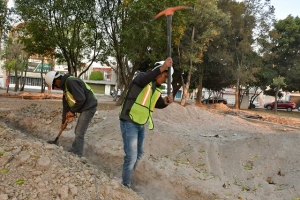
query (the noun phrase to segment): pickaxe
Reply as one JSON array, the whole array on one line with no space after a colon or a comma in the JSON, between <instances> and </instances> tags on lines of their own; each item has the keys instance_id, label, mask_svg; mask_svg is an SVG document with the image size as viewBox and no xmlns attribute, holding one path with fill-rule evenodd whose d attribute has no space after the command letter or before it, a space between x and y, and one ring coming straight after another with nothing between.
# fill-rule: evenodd
<instances>
[{"instance_id":1,"label":"pickaxe","mask_svg":"<svg viewBox=\"0 0 300 200\"><path fill-rule=\"evenodd\" d=\"M170 57L171 57L171 29L172 17L175 11L183 9L193 9L192 7L184 6L178 6L174 7L171 7L167 8L159 13L153 18L156 19L163 15L165 15L167 18L167 33L168 39L167 37L168 42L167 51L167 56ZM168 96L171 92L171 70L168 70L167 90L167 92Z\"/></svg>"}]
</instances>

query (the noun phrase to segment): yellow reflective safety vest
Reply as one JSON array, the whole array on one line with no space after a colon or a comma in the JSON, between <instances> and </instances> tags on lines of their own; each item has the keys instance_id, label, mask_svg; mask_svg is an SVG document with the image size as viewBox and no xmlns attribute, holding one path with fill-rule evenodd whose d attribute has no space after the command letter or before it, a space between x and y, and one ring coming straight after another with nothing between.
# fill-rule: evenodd
<instances>
[{"instance_id":1,"label":"yellow reflective safety vest","mask_svg":"<svg viewBox=\"0 0 300 200\"><path fill-rule=\"evenodd\" d=\"M120 113L121 116L123 110L128 115L129 115L130 119L134 122L141 125L145 124L149 121L149 128L151 131L154 127L153 121L152 119L152 115L155 108L155 105L157 101L161 94L161 92L160 88L155 88L153 92L152 83L152 82L147 85L141 90L130 108L128 106L130 105L126 105L126 100L123 102L122 109ZM129 112L125 111L129 109ZM134 91L137 92L139 91Z\"/></svg>"},{"instance_id":2,"label":"yellow reflective safety vest","mask_svg":"<svg viewBox=\"0 0 300 200\"><path fill-rule=\"evenodd\" d=\"M72 107L75 105L76 101L73 96L68 90L67 86L67 82L68 78L72 77L73 78L77 78L73 76L70 76L66 79L65 84L65 90L66 90L65 94L65 98L69 106ZM87 89L91 91L95 99L97 100L97 98L94 93L90 86L83 81Z\"/></svg>"}]
</instances>

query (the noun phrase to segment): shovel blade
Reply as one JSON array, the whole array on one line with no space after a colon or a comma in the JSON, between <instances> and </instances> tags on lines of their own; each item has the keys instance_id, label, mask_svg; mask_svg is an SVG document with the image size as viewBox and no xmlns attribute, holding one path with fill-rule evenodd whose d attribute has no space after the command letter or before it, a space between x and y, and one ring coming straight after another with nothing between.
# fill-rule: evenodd
<instances>
[{"instance_id":1,"label":"shovel blade","mask_svg":"<svg viewBox=\"0 0 300 200\"><path fill-rule=\"evenodd\" d=\"M58 145L58 138L57 138L53 141L48 141L46 142L50 144L54 144Z\"/></svg>"}]
</instances>

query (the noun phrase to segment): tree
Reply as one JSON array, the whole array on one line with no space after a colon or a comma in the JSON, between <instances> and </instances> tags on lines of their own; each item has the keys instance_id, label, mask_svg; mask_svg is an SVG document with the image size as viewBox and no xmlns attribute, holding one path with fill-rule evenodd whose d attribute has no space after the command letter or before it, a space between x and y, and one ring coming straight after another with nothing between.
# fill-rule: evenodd
<instances>
[{"instance_id":1,"label":"tree","mask_svg":"<svg viewBox=\"0 0 300 200\"><path fill-rule=\"evenodd\" d=\"M104 42L102 36L101 29L102 31L102 21L98 14L102 12L101 11L95 1L90 0L82 1L78 0L70 1L66 1L62 0L54 1L15 0L16 12L21 16L22 22L25 22L25 26L28 26L27 30L32 36L35 39L39 38L43 33L46 38L44 45L48 45L51 40L51 46L56 46L55 57L58 62L67 62L69 73L77 76L77 72L81 70L83 59L90 60L89 64L78 76L79 77L91 66L94 61L98 61L100 57L101 48Z\"/></svg>"},{"instance_id":2,"label":"tree","mask_svg":"<svg viewBox=\"0 0 300 200\"><path fill-rule=\"evenodd\" d=\"M198 84L197 103L201 104L203 72L202 64L203 60L203 56L207 49L211 41L222 31L219 27L223 24L229 23L229 19L226 14L217 8L216 2L208 0L203 0L201 1L196 1L193 13L188 16L190 24L186 31L181 43L180 51L180 66L187 74L187 79L186 83L183 83L183 96L181 101L181 105L184 105L189 89L190 82L192 73L198 68L198 72L199 76Z\"/></svg>"},{"instance_id":3,"label":"tree","mask_svg":"<svg viewBox=\"0 0 300 200\"><path fill-rule=\"evenodd\" d=\"M151 4L145 1L116 1L102 0L98 2L101 7L101 18L103 19L104 29L104 36L106 40L106 45L103 49L103 54L112 56L116 58L117 66L116 70L118 75L118 88L122 87L126 90L137 71L144 71L152 69L155 62L162 60L164 60L167 54L167 27L166 20L160 19L153 21L154 16L161 11L162 8L177 6L180 1L151 1ZM172 26L172 45L176 40L179 41L182 36L185 29L182 22L183 18L181 17L186 12L182 11L175 14L174 16ZM124 91L116 104L120 105L125 95Z\"/></svg>"},{"instance_id":4,"label":"tree","mask_svg":"<svg viewBox=\"0 0 300 200\"><path fill-rule=\"evenodd\" d=\"M281 88L281 87L285 87L286 86L285 79L284 77L279 77L281 76L278 77L273 79L273 84L271 85L274 85L276 89L275 90L275 104L274 108L276 114L277 112L277 106L278 94Z\"/></svg>"},{"instance_id":5,"label":"tree","mask_svg":"<svg viewBox=\"0 0 300 200\"><path fill-rule=\"evenodd\" d=\"M95 71L91 72L89 79L92 80L103 80L104 78L103 73L99 71Z\"/></svg>"},{"instance_id":6,"label":"tree","mask_svg":"<svg viewBox=\"0 0 300 200\"><path fill-rule=\"evenodd\" d=\"M54 39L44 32L36 31L36 30L40 29L36 27L39 25L35 23L21 23L14 27L14 28L12 32L17 38L19 42L23 44L23 49L26 53L27 51L28 58L31 56L35 55L36 57L40 57L42 62L41 65L41 69L40 73L41 77L41 92L42 94L45 90L45 86L44 81L43 74L46 73L43 69L45 58L50 61L53 65L52 61L55 53L55 48L53 40ZM25 77L26 79L27 68L26 66L25 71ZM24 87L25 83L24 83L23 88L24 90ZM36 34L31 34L34 32ZM41 27L43 26L42 24Z\"/></svg>"},{"instance_id":7,"label":"tree","mask_svg":"<svg viewBox=\"0 0 300 200\"><path fill-rule=\"evenodd\" d=\"M204 71L206 78L204 78L204 85L209 88L220 89L220 87L226 87L234 85L236 89L235 100L236 103L235 108L239 108L241 86L247 87L251 82L255 82L255 78L254 74L258 72L258 67L255 63L258 55L253 47L254 44L258 44L258 39L255 35L255 31L259 24L266 25L261 30L257 32L261 35L266 34L269 26L268 25L267 20L271 13L268 8L266 13L263 8L269 5L267 4L258 4L263 0L257 0L241 2L240 3L229 0L223 0L218 2L218 6L224 12L230 14L231 23L222 27L224 30L221 35L212 42L205 56L205 62L204 64L208 70Z\"/></svg>"},{"instance_id":8,"label":"tree","mask_svg":"<svg viewBox=\"0 0 300 200\"><path fill-rule=\"evenodd\" d=\"M19 89L20 72L23 71L26 65L28 57L26 53L22 50L23 46L22 44L18 43L18 41L13 37L11 37L6 43L5 52L3 56L5 59L4 67L9 74L10 74L11 71L13 71L15 76L15 86L14 90L16 93ZM8 93L9 86L8 84L7 91Z\"/></svg>"},{"instance_id":9,"label":"tree","mask_svg":"<svg viewBox=\"0 0 300 200\"><path fill-rule=\"evenodd\" d=\"M299 38L300 30L300 18L298 17L288 16L285 20L280 20L274 24L274 29L270 32L271 40L271 44L272 46L270 54L265 56L269 63L270 67L273 72L274 76L272 78L280 76L285 78L287 86L285 89L292 91L300 91L300 82L298 81L300 76L300 53L299 49L300 45L300 36Z\"/></svg>"},{"instance_id":10,"label":"tree","mask_svg":"<svg viewBox=\"0 0 300 200\"><path fill-rule=\"evenodd\" d=\"M9 8L8 7L8 0L0 0L0 56L2 53L2 39L6 37L7 34L10 29L10 20L11 22L10 13L11 13Z\"/></svg>"}]
</instances>

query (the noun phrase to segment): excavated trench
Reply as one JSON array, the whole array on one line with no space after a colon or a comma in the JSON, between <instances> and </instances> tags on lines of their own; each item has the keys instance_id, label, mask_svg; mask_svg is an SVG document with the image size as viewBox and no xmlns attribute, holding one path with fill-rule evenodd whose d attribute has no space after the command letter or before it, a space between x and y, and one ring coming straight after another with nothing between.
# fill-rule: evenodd
<instances>
[{"instance_id":1,"label":"excavated trench","mask_svg":"<svg viewBox=\"0 0 300 200\"><path fill-rule=\"evenodd\" d=\"M298 143L300 136L298 130L277 124L265 124L253 123L240 117L224 113L215 113L206 111L195 106L188 106L184 108L177 104L173 104L162 111L157 110L155 114L155 130L146 132L145 149L145 156L139 164L134 175L133 182L134 188L138 195L148 200L174 200L189 199L193 200L228 199L272 199L276 200L300 198L299 173L299 154ZM85 144L84 155L88 160L111 178L120 177L124 155L119 127L119 122L117 118L119 110L110 99L106 101L102 96L99 100L98 112L94 117L85 137ZM31 100L0 98L0 120L10 127L28 135L45 141L54 140L58 133L61 123L61 101L55 100ZM74 138L74 120L62 134L59 143L65 150L69 149Z\"/></svg>"},{"instance_id":2,"label":"excavated trench","mask_svg":"<svg viewBox=\"0 0 300 200\"><path fill-rule=\"evenodd\" d=\"M188 194L185 187L180 184L180 180L174 184L169 184L169 182L164 180L164 175L160 173L157 169L146 161L142 161L139 165L143 166L141 170L137 169L133 178L133 190L141 197L147 200L153 200L151 199L162 200L198 199L200 195L196 192L195 194ZM84 149L84 156L94 165L100 170L107 174L108 177L112 178L117 177L121 177L122 164L123 155L118 155L108 154L107 151L103 151L101 145L91 144L86 141ZM8 127L21 133L32 139L36 138L41 139L45 141L45 142L50 140L45 134L38 135L35 133L40 131L38 130L28 130L28 127L24 126L20 126L17 124L13 124L4 118L1 118L0 120ZM73 141L73 137L67 137L61 136L58 145L63 147L65 151L70 147ZM215 199L214 195L201 194L201 199L206 200ZM147 169L146 171L143 169Z\"/></svg>"},{"instance_id":3,"label":"excavated trench","mask_svg":"<svg viewBox=\"0 0 300 200\"><path fill-rule=\"evenodd\" d=\"M51 100L45 103L45 100L35 100L39 98L25 98L31 100L22 100L27 102L23 106L23 102L19 102L16 100L17 109L2 108L5 113L1 113L0 120L12 129L20 131L30 137L41 139L45 141L54 140L59 130L58 127L61 110L61 102ZM155 165L151 164L150 158L144 158L140 163L134 175L133 180L133 187L137 194L145 199L149 199L165 200L170 199L174 200L179 199L199 199L199 192L189 193L186 190L185 186L181 184L180 180L174 181L172 183L166 181L167 177L159 171ZM119 140L117 147L109 147L103 142L96 142L92 139L85 139L84 155L88 160L111 178L117 177L121 177L122 166L123 162L123 155L122 148ZM72 122L74 123L66 130L62 134L59 140L59 146L62 146L65 150L69 149L74 139L73 131L76 122ZM215 195L209 195L202 193L202 199L215 199ZM92 127L97 126L104 119L100 118L100 120L96 119ZM111 124L106 125L109 127L118 127L118 121L114 121L115 125ZM117 148L119 153L112 153L111 148ZM110 130L109 128L100 134L110 134ZM58 118L52 121L48 118ZM109 109L109 103L106 107ZM40 105L40 103L44 104L46 105Z\"/></svg>"}]
</instances>

